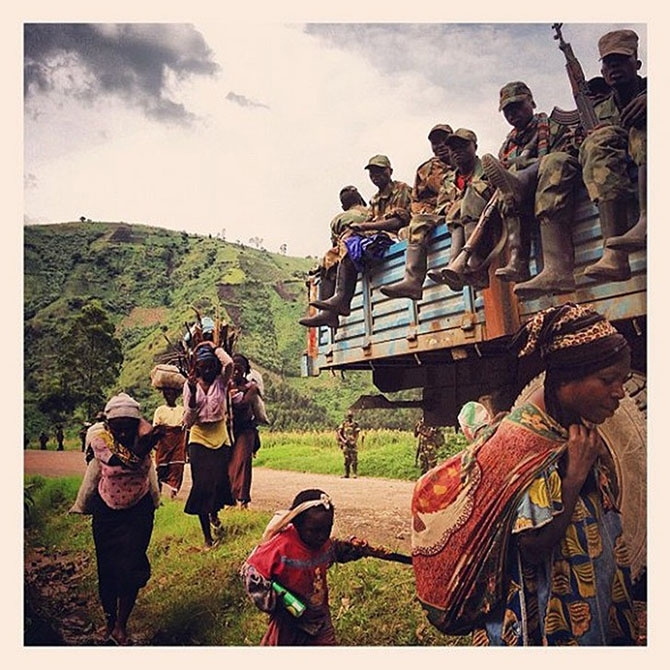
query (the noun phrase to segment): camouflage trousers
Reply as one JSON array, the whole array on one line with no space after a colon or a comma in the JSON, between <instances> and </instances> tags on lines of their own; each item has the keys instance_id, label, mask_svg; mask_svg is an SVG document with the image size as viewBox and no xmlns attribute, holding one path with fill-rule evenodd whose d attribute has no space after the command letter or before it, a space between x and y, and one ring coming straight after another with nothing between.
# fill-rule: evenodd
<instances>
[{"instance_id":1,"label":"camouflage trousers","mask_svg":"<svg viewBox=\"0 0 670 670\"><path fill-rule=\"evenodd\" d=\"M647 164L646 129L631 128L627 130L619 126L609 125L596 130L586 137L580 148L579 159L582 169L582 177L591 200L595 202L619 199L628 199L636 196L637 190L630 178L629 165L630 159L638 166Z\"/></svg>"},{"instance_id":2,"label":"camouflage trousers","mask_svg":"<svg viewBox=\"0 0 670 670\"><path fill-rule=\"evenodd\" d=\"M538 167L537 183L534 198L534 216L540 223L548 221L564 222L568 225L572 223L574 216L575 188L580 178L580 166L577 158L565 152L552 152L542 157Z\"/></svg>"},{"instance_id":3,"label":"camouflage trousers","mask_svg":"<svg viewBox=\"0 0 670 670\"><path fill-rule=\"evenodd\" d=\"M357 474L357 467L358 463L357 454L357 447L344 446L343 450L344 460L345 475L349 476L350 470L353 474Z\"/></svg>"},{"instance_id":4,"label":"camouflage trousers","mask_svg":"<svg viewBox=\"0 0 670 670\"><path fill-rule=\"evenodd\" d=\"M427 243L428 239L437 225L444 221L444 217L427 213L415 213L410 220L408 227L401 230L400 239L407 239L409 244L417 245Z\"/></svg>"},{"instance_id":5,"label":"camouflage trousers","mask_svg":"<svg viewBox=\"0 0 670 670\"><path fill-rule=\"evenodd\" d=\"M418 455L419 464L422 474L424 474L430 469L436 466L438 458L437 449L436 445L429 442L425 442L420 445Z\"/></svg>"}]
</instances>

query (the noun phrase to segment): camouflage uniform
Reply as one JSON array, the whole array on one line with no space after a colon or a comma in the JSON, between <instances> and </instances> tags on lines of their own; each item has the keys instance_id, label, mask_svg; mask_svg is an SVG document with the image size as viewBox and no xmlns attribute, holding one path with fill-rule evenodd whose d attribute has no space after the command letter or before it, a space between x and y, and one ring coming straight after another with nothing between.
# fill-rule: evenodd
<instances>
[{"instance_id":1,"label":"camouflage uniform","mask_svg":"<svg viewBox=\"0 0 670 670\"><path fill-rule=\"evenodd\" d=\"M618 198L636 198L637 190L631 181L631 163L638 167L647 164L647 126L640 128L632 127L627 129L619 125L619 111L612 93L594 103L594 110L600 122L606 125L593 131L584 141L580 149L579 158L582 168L582 176L591 200L595 202L611 200ZM640 95L646 95L647 79L639 77Z\"/></svg>"},{"instance_id":2,"label":"camouflage uniform","mask_svg":"<svg viewBox=\"0 0 670 670\"><path fill-rule=\"evenodd\" d=\"M418 437L418 442L415 461L417 460L423 475L430 469L437 465L438 457L438 450L444 443L444 438L439 427L430 426L426 426L422 418L416 425L414 431L415 437Z\"/></svg>"},{"instance_id":3,"label":"camouflage uniform","mask_svg":"<svg viewBox=\"0 0 670 670\"><path fill-rule=\"evenodd\" d=\"M360 430L359 424L351 417L347 416L337 429L338 443L343 452L344 460L345 478L348 478L351 472L356 479L357 475L357 443Z\"/></svg>"},{"instance_id":4,"label":"camouflage uniform","mask_svg":"<svg viewBox=\"0 0 670 670\"><path fill-rule=\"evenodd\" d=\"M417 168L414 185L412 189L411 202L411 217L408 228L400 231L400 238L406 237L411 244L423 244L441 218L434 215L439 193L446 177L452 167L437 157L432 157Z\"/></svg>"},{"instance_id":5,"label":"camouflage uniform","mask_svg":"<svg viewBox=\"0 0 670 670\"><path fill-rule=\"evenodd\" d=\"M326 271L337 264L345 252L344 245L340 245L340 240L346 237L351 232L348 226L352 223L361 223L369 219L370 212L370 208L364 205L355 205L349 209L340 213L333 218L330 224L332 248L325 253L323 261L323 266Z\"/></svg>"},{"instance_id":6,"label":"camouflage uniform","mask_svg":"<svg viewBox=\"0 0 670 670\"><path fill-rule=\"evenodd\" d=\"M403 225L407 225L410 218L410 213L412 190L409 185L401 181L391 180L387 186L383 191L379 191L370 199L370 214L367 220L376 222L391 218L396 217L402 221ZM397 236L393 233L389 233L394 237Z\"/></svg>"},{"instance_id":7,"label":"camouflage uniform","mask_svg":"<svg viewBox=\"0 0 670 670\"><path fill-rule=\"evenodd\" d=\"M464 226L469 223L476 223L484 208L494 191L483 170L481 161L477 156L473 173L466 183L465 187L461 189L458 185L457 180L459 176L458 169L448 172L438 195L435 213L439 215L445 215L447 226L452 230L458 226Z\"/></svg>"}]
</instances>

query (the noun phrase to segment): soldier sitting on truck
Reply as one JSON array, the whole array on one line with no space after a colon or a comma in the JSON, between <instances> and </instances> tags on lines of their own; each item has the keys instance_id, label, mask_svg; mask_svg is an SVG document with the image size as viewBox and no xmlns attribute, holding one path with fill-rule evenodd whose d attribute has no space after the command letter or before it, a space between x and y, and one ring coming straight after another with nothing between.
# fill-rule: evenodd
<instances>
[{"instance_id":1,"label":"soldier sitting on truck","mask_svg":"<svg viewBox=\"0 0 670 670\"><path fill-rule=\"evenodd\" d=\"M477 153L477 136L472 130L460 128L447 138L453 170L447 174L439 195L435 213L445 215L446 224L451 234L450 263L457 258L478 221L486 205L492 197L494 189L489 182ZM428 272L429 278L436 282L449 285L452 290L461 291L465 282L476 288L484 288L489 285L488 268L483 265L482 258L476 252L469 258L470 269L457 281L444 270Z\"/></svg>"},{"instance_id":2,"label":"soldier sitting on truck","mask_svg":"<svg viewBox=\"0 0 670 670\"><path fill-rule=\"evenodd\" d=\"M349 229L340 237L339 244L340 255L334 295L326 300L317 300L310 302L312 306L346 316L350 314L350 305L355 289L358 273L364 271L369 264L381 258L389 246L397 239L399 230L408 224L410 219L411 187L402 181L392 180L392 167L389 158L384 155L374 155L365 167L369 172L369 178L379 191L370 200L370 214L365 222L349 224Z\"/></svg>"},{"instance_id":3,"label":"soldier sitting on truck","mask_svg":"<svg viewBox=\"0 0 670 670\"><path fill-rule=\"evenodd\" d=\"M449 151L446 140L453 131L448 124L438 124L431 129L428 136L434 155L417 168L412 194L411 217L408 228L400 230L400 237L406 231L407 245L404 278L397 282L379 288L383 294L393 298L404 297L419 301L422 297L422 288L427 269L427 249L429 237L436 225L445 218L434 214L438 195L447 173L451 168Z\"/></svg>"},{"instance_id":4,"label":"soldier sitting on truck","mask_svg":"<svg viewBox=\"0 0 670 670\"><path fill-rule=\"evenodd\" d=\"M636 75L642 63L637 59L638 36L632 30L618 30L603 35L597 43L602 63L602 77L591 80L588 85L593 94L594 112L600 124L586 136L579 148L579 161L588 195L598 208L604 243L603 256L585 269L584 274L591 279L613 281L626 281L631 275L628 253L646 247L646 79ZM549 292L566 292L572 289L569 281L574 265L574 251L571 228L572 216L552 216L540 222L544 269L537 277L517 285L514 290L517 295L527 298L534 298ZM525 187L509 173L505 173L494 160L485 160L487 173L500 189L516 200L520 199ZM635 205L636 191L639 209L639 219L628 231L628 212ZM638 183L636 189L630 176L636 166ZM556 184L552 181L549 185L553 190Z\"/></svg>"},{"instance_id":5,"label":"soldier sitting on truck","mask_svg":"<svg viewBox=\"0 0 670 670\"><path fill-rule=\"evenodd\" d=\"M647 129L646 125L647 103L647 80L636 74L642 65L637 56L638 36L633 30L615 30L602 36L598 42L603 80L609 89L606 95L595 101L595 113L602 124L589 134L580 149L583 178L590 197L598 206L605 247L602 259L585 270L585 274L592 278L620 281L631 277L627 253L646 248L647 210ZM631 193L638 199L639 217L629 231L627 210L631 200ZM637 167L637 190L630 178L632 163Z\"/></svg>"},{"instance_id":6,"label":"soldier sitting on truck","mask_svg":"<svg viewBox=\"0 0 670 670\"><path fill-rule=\"evenodd\" d=\"M500 92L499 109L513 127L500 148L497 159L489 154L482 155L482 163L485 173L498 190L497 208L504 220L507 231L508 260L506 265L496 270L495 275L506 281L519 282L514 290L517 295L527 298L547 293L567 293L575 290L574 269L574 251L571 236L564 233L570 231L574 216L575 187L580 177L580 167L577 159L579 140L575 133L575 128L559 123L542 112L534 113L535 103L530 89L523 81L505 83ZM535 224L535 219L539 223L544 262L542 272L530 280L529 264L531 227Z\"/></svg>"},{"instance_id":7,"label":"soldier sitting on truck","mask_svg":"<svg viewBox=\"0 0 670 670\"><path fill-rule=\"evenodd\" d=\"M342 237L350 232L350 224L366 221L369 215L369 209L365 201L355 186L347 185L341 189L339 195L342 211L333 218L330 224L332 248L327 251L318 267L310 273L318 276L319 300L326 300L334 294L337 269L340 258L340 241ZM299 319L300 324L307 327L315 327L326 325L332 328L337 328L339 324L339 318L336 312L328 310L321 310L312 316Z\"/></svg>"}]
</instances>

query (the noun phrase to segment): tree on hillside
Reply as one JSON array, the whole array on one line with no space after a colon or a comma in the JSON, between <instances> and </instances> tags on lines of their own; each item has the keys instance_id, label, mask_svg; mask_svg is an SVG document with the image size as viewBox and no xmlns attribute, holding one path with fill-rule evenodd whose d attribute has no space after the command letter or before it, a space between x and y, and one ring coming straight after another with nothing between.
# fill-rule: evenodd
<instances>
[{"instance_id":1,"label":"tree on hillside","mask_svg":"<svg viewBox=\"0 0 670 670\"><path fill-rule=\"evenodd\" d=\"M86 415L90 419L98 408L104 404L106 391L118 378L123 360L121 343L114 333L114 326L99 301L91 301L82 307L81 312L72 322L60 345L60 360L70 393L79 399L86 408Z\"/></svg>"}]
</instances>

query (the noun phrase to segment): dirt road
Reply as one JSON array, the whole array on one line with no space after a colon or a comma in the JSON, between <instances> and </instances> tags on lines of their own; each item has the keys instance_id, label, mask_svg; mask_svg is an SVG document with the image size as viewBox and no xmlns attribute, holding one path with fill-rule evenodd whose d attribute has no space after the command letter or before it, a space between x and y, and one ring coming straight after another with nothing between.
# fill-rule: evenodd
<instances>
[{"instance_id":1,"label":"dirt road","mask_svg":"<svg viewBox=\"0 0 670 670\"><path fill-rule=\"evenodd\" d=\"M345 479L336 476L273 470L259 467L253 470L252 499L251 508L271 512L288 507L294 496L301 490L307 488L319 488L327 492L333 500L336 509L334 535L341 537L355 535L374 544L382 544L397 551L410 553L410 505L414 482L360 477L356 479ZM49 477L57 477L83 475L85 468L83 453L75 451L53 451L25 450L24 455L24 470L26 474L38 474ZM177 498L185 500L191 487L190 469L187 464L185 471L185 482Z\"/></svg>"}]
</instances>

